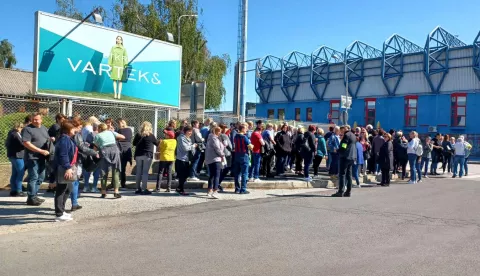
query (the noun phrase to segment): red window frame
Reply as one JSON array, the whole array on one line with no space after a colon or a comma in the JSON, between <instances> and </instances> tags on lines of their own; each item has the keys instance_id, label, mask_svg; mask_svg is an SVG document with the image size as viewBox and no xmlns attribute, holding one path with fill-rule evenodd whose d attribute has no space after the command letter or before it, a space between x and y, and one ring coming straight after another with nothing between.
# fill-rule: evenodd
<instances>
[{"instance_id":1,"label":"red window frame","mask_svg":"<svg viewBox=\"0 0 480 276\"><path fill-rule=\"evenodd\" d=\"M418 119L418 96L405 96L405 126L409 127L413 127L417 126L418 122L417 117ZM413 100L417 101L414 107L410 107L410 102ZM411 119L414 118L415 122L415 124L410 124L410 119ZM410 111L412 110L415 110L415 115L411 115Z\"/></svg>"},{"instance_id":2,"label":"red window frame","mask_svg":"<svg viewBox=\"0 0 480 276\"><path fill-rule=\"evenodd\" d=\"M301 119L301 109L299 108L295 108L295 121L300 121Z\"/></svg>"},{"instance_id":3,"label":"red window frame","mask_svg":"<svg viewBox=\"0 0 480 276\"><path fill-rule=\"evenodd\" d=\"M285 109L278 109L277 114L277 119L280 120L285 120ZM283 114L283 118L280 118L280 112L281 110Z\"/></svg>"},{"instance_id":4,"label":"red window frame","mask_svg":"<svg viewBox=\"0 0 480 276\"><path fill-rule=\"evenodd\" d=\"M465 127L466 125L467 109L466 111L467 97L467 93L455 93L451 94L451 126L454 127ZM465 100L464 104L458 104L458 98L459 98L464 96ZM458 113L458 109L460 108L464 108L464 115L459 115ZM463 124L460 124L462 117L463 119Z\"/></svg>"},{"instance_id":5,"label":"red window frame","mask_svg":"<svg viewBox=\"0 0 480 276\"><path fill-rule=\"evenodd\" d=\"M330 119L329 123L332 124L337 124L339 123L340 115L340 100L331 100L330 103L330 111L329 115ZM333 110L333 106L334 104L338 104L338 108L334 109ZM337 111L337 116L334 116L333 111Z\"/></svg>"},{"instance_id":6,"label":"red window frame","mask_svg":"<svg viewBox=\"0 0 480 276\"><path fill-rule=\"evenodd\" d=\"M374 98L365 98L365 125L369 125L370 124L375 127L376 107L376 99ZM367 111L372 110L368 108L368 104L369 102L373 102L375 103L374 114L373 121L369 121L369 119L373 119L369 117L368 113L369 112Z\"/></svg>"},{"instance_id":7,"label":"red window frame","mask_svg":"<svg viewBox=\"0 0 480 276\"><path fill-rule=\"evenodd\" d=\"M309 108L306 108L306 121L312 121L313 119L313 109L311 107L307 107Z\"/></svg>"},{"instance_id":8,"label":"red window frame","mask_svg":"<svg viewBox=\"0 0 480 276\"><path fill-rule=\"evenodd\" d=\"M267 112L267 118L270 119L274 119L275 115L274 116L274 112L275 114L274 109L268 109Z\"/></svg>"}]
</instances>

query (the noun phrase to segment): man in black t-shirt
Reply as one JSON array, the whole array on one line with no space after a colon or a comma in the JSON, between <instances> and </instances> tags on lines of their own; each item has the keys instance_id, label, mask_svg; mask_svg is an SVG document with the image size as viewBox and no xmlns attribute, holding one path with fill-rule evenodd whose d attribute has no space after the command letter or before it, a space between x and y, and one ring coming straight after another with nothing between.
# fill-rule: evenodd
<instances>
[{"instance_id":1,"label":"man in black t-shirt","mask_svg":"<svg viewBox=\"0 0 480 276\"><path fill-rule=\"evenodd\" d=\"M27 169L29 176L29 180L27 186L28 194L27 205L39 206L46 200L37 197L38 190L45 177L45 168L46 160L50 153L48 149L48 144L50 139L47 128L42 125L42 115L38 113L34 113L32 116L32 123L24 128L22 131L22 139L25 149L25 168Z\"/></svg>"}]
</instances>

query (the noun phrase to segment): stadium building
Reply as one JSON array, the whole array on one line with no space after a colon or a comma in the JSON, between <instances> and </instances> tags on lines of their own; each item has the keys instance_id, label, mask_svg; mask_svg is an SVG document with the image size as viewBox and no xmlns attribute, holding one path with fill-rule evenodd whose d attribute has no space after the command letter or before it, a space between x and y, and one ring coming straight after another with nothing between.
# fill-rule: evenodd
<instances>
[{"instance_id":1,"label":"stadium building","mask_svg":"<svg viewBox=\"0 0 480 276\"><path fill-rule=\"evenodd\" d=\"M383 49L377 49L360 41L355 41L342 52L323 46L314 51L309 55L294 51L281 58L272 56L267 56L259 61L256 68L256 92L260 100L256 107L256 117L340 124L342 111L340 103L341 96L347 93L345 84L348 84L348 93L352 98L351 108L348 112L348 122L351 126L356 122L359 126L380 124L384 128L401 129L405 131L415 130L424 135L438 132L454 135L467 134L467 140L475 146L473 154L480 155L480 131L477 124L479 120L477 113L480 108L480 69L480 32L471 44L466 44L441 27L437 27L428 36L424 47L419 46L397 34L393 35L383 43Z\"/></svg>"}]
</instances>

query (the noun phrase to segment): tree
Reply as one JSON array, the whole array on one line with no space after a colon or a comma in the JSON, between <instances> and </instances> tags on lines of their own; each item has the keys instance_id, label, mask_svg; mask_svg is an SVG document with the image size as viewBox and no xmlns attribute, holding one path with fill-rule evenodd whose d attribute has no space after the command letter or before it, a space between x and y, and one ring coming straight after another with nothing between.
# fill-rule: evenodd
<instances>
[{"instance_id":1,"label":"tree","mask_svg":"<svg viewBox=\"0 0 480 276\"><path fill-rule=\"evenodd\" d=\"M192 14L202 14L202 10L198 8L197 0L152 0L147 4L143 4L138 0L115 0L111 11L111 15L107 15L104 8L100 7L104 17L109 17L110 27L132 33L160 40L166 40L167 32L172 33L177 40L178 38L177 20L181 15ZM207 46L207 41L204 34L204 26L193 17L183 17L181 21L182 69L182 83L188 83L192 81L205 81L207 85L205 104L205 109L218 109L223 101L226 93L223 80L230 65L230 57L226 54L219 56L212 55ZM57 0L58 14L71 17L78 12L74 7L74 0Z\"/></svg>"},{"instance_id":2,"label":"tree","mask_svg":"<svg viewBox=\"0 0 480 276\"><path fill-rule=\"evenodd\" d=\"M13 50L14 46L6 39L0 41L0 68L13 68L14 65L16 65L17 61Z\"/></svg>"},{"instance_id":3,"label":"tree","mask_svg":"<svg viewBox=\"0 0 480 276\"><path fill-rule=\"evenodd\" d=\"M54 14L79 20L82 20L84 17L82 13L76 8L74 0L56 0L57 9L54 13Z\"/></svg>"}]
</instances>

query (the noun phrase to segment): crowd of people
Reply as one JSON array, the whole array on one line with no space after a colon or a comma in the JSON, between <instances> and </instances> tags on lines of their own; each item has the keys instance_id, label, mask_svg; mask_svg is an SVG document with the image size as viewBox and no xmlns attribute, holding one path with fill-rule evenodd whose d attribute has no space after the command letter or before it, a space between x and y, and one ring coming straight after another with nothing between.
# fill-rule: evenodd
<instances>
[{"instance_id":1,"label":"crowd of people","mask_svg":"<svg viewBox=\"0 0 480 276\"><path fill-rule=\"evenodd\" d=\"M287 172L298 176L309 182L318 177L320 164L326 159L326 169L331 177L339 180L338 190L332 197L350 197L353 179L360 188L360 177L364 174L382 175L380 185L389 187L392 171L395 175L401 169L401 178L405 179L407 163L410 167L410 183L414 184L431 175L438 175L437 169L452 174L453 178L468 175L468 160L472 147L461 135L457 138L437 134L434 138L427 137L422 141L414 130L405 137L402 131L375 129L370 125L353 129L348 126L331 126L327 133L316 125L302 126L291 126L286 123L277 125L261 121L242 123L218 124L209 118L202 123L195 120L191 122L184 120L179 127L174 119L169 121L160 138L155 136L151 122L143 122L135 135L124 119L116 119L116 126L111 118L102 122L93 116L84 122L77 116L69 118L59 113L56 117L56 123L48 129L42 125L42 114L35 113L26 117L23 123L16 123L8 134L6 142L7 154L12 165L11 186L10 196L27 196L27 205L40 206L45 200L37 196L40 185L47 177L50 189L55 191L55 212L57 221L72 221L71 212L83 208L78 203L80 180L84 182L83 193L98 193L98 180L101 185L101 198L107 198L109 173L114 199L121 198L120 189L126 187L127 167L135 159L136 194L147 195L153 194L147 187L152 161L159 160L155 192L161 192L162 183L166 179L166 192L171 192L174 174L179 181L175 193L186 196L184 186L187 181L198 181L203 169L208 176L207 198L218 198L223 189L221 184L228 175L234 176L235 193L248 195L247 182L261 182L260 177L271 178L285 177ZM21 190L25 172L28 172L26 194ZM64 210L69 197L73 206L70 211ZM309 174L313 166L313 176Z\"/></svg>"}]
</instances>

